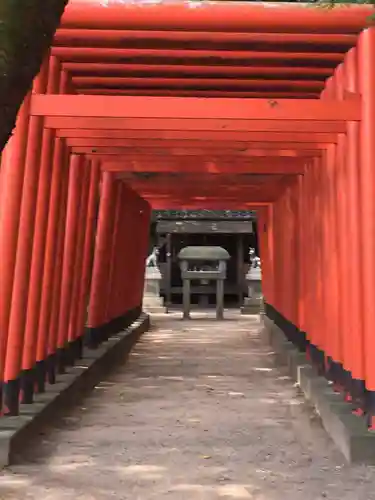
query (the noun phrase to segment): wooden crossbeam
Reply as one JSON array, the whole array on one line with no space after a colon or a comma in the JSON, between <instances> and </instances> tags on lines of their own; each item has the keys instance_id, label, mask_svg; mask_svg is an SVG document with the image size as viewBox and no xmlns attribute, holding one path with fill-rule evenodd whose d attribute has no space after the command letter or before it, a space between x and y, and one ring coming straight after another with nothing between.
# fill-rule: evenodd
<instances>
[{"instance_id":1,"label":"wooden crossbeam","mask_svg":"<svg viewBox=\"0 0 375 500\"><path fill-rule=\"evenodd\" d=\"M200 119L259 120L288 121L292 120L311 121L359 121L361 116L359 99L349 99L344 102L336 100L302 99L297 100L289 99L274 100L270 99L234 99L216 98L208 99L194 98L118 96L78 95L54 95L36 95L32 96L31 111L32 116L104 118L133 118L179 119L190 120Z\"/></svg>"},{"instance_id":2,"label":"wooden crossbeam","mask_svg":"<svg viewBox=\"0 0 375 500\"><path fill-rule=\"evenodd\" d=\"M104 129L89 129L60 129L56 131L57 137L63 137L69 140L84 141L73 145L93 145L102 140L119 141L123 141L127 144L135 146L139 144L145 145L149 144L170 143L182 145L183 144L187 145L191 143L204 145L205 147L211 144L217 147L217 143L223 144L232 143L248 143L260 145L260 143L267 144L267 148L278 148L282 146L278 143L288 143L293 144L293 148L298 147L299 143L310 143L311 146L317 143L337 143L337 134L325 132L275 131L202 131L166 130L162 131L150 130L126 130ZM286 125L295 122L285 122ZM302 122L304 124L310 124L307 122Z\"/></svg>"},{"instance_id":3,"label":"wooden crossbeam","mask_svg":"<svg viewBox=\"0 0 375 500\"><path fill-rule=\"evenodd\" d=\"M187 135L200 132L210 132L221 133L223 137L230 133L259 132L268 133L272 132L315 133L346 133L346 123L342 121L332 121L320 120L316 121L296 120L239 120L217 119L201 119L189 120L177 118L170 119L152 118L127 118L79 117L55 116L46 118L44 123L47 128L59 129L88 130L121 130L143 133L146 138L159 137L167 132L179 132Z\"/></svg>"},{"instance_id":4,"label":"wooden crossbeam","mask_svg":"<svg viewBox=\"0 0 375 500\"><path fill-rule=\"evenodd\" d=\"M194 148L164 148L160 147L154 148L143 148L140 145L138 148L117 146L72 146L72 152L79 154L111 154L135 157L157 157L165 159L177 157L197 156L200 157L204 156L225 157L229 160L232 158L261 157L277 158L282 157L292 158L299 157L312 157L319 154L319 148L314 149L298 150L275 150L242 148L242 150L236 149L226 149L220 148L216 149Z\"/></svg>"}]
</instances>

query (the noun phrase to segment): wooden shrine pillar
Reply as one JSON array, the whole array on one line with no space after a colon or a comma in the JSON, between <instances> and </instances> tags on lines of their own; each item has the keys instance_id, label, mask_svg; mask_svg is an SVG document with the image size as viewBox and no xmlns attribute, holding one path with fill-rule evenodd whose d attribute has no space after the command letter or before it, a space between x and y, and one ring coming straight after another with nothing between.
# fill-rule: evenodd
<instances>
[{"instance_id":1,"label":"wooden shrine pillar","mask_svg":"<svg viewBox=\"0 0 375 500\"><path fill-rule=\"evenodd\" d=\"M112 174L108 172L102 172L102 182L98 220L97 233L94 257L89 308L88 311L88 330L86 340L90 346L96 347L101 341L99 328L104 325L105 319L106 296L103 292L106 286L107 272L110 261L111 247L111 238L113 233L116 205L116 199L115 195L116 187L116 182Z\"/></svg>"},{"instance_id":2,"label":"wooden shrine pillar","mask_svg":"<svg viewBox=\"0 0 375 500\"><path fill-rule=\"evenodd\" d=\"M1 384L4 380L4 370L8 340L8 331L11 308L14 275L21 208L22 194L24 178L26 150L28 137L30 94L25 99L19 112L14 133L2 153L1 162L2 195L0 201L0 277L0 295L1 299L0 318L0 368ZM14 401L12 410L17 414L17 405ZM13 392L17 394L17 384Z\"/></svg>"},{"instance_id":3,"label":"wooden shrine pillar","mask_svg":"<svg viewBox=\"0 0 375 500\"><path fill-rule=\"evenodd\" d=\"M361 206L360 183L360 123L352 121L347 123L347 149L346 153L347 171L347 185L348 209L346 225L346 234L350 235L349 248L349 256L346 271L349 277L350 295L350 313L347 318L349 335L347 347L351 357L351 364L350 368L351 380L350 395L353 403L354 411L360 414L364 409L365 378L364 355L363 320L362 310L363 298L362 278L363 268L361 236ZM353 48L346 54L344 65L344 82L345 90L354 94L358 93L358 79L357 48Z\"/></svg>"},{"instance_id":4,"label":"wooden shrine pillar","mask_svg":"<svg viewBox=\"0 0 375 500\"><path fill-rule=\"evenodd\" d=\"M46 221L46 229L43 261L44 259L42 285L36 347L37 387L38 392L44 391L45 374L49 383L55 383L55 376L58 358L57 352L58 322L60 308L62 269L68 189L69 167L69 150L64 139L54 137L53 157L51 167L52 171L49 186L50 195L48 205L48 221ZM55 57L50 58L50 73L54 75L50 90L52 94L57 92L62 95L67 92L66 74L62 69Z\"/></svg>"},{"instance_id":5,"label":"wooden shrine pillar","mask_svg":"<svg viewBox=\"0 0 375 500\"><path fill-rule=\"evenodd\" d=\"M50 194L53 164L53 158L55 139L55 131L51 129L44 129L43 133L41 150L39 179L35 213L35 223L30 273L29 290L23 348L21 383L21 402L27 404L32 403L36 377L36 350L39 318L43 285L43 269L46 247L48 218L50 203ZM59 92L60 70L60 64L56 57L51 56L49 62L49 71L47 87L47 93L54 94Z\"/></svg>"},{"instance_id":6,"label":"wooden shrine pillar","mask_svg":"<svg viewBox=\"0 0 375 500\"><path fill-rule=\"evenodd\" d=\"M19 221L11 303L8 328L8 337L5 357L4 374L4 413L11 416L18 415L20 396L20 379L22 364L24 337L29 289L29 282L33 242L36 206L39 179L43 126L43 117L30 116L28 127L26 153L24 161L23 182ZM48 77L48 59L46 59L38 76L34 81L32 92L37 94L46 93ZM13 217L18 216L13 213ZM32 294L36 290L31 290Z\"/></svg>"},{"instance_id":7,"label":"wooden shrine pillar","mask_svg":"<svg viewBox=\"0 0 375 500\"><path fill-rule=\"evenodd\" d=\"M365 384L367 392L367 407L370 428L375 430L375 365L374 361L375 345L374 327L375 323L375 218L375 97L374 89L375 85L375 28L368 28L361 33L358 44L359 92L362 98L362 118L360 130L360 160L359 176L361 216L360 225L361 237L362 281L363 292L362 297L362 304L364 344Z\"/></svg>"}]
</instances>

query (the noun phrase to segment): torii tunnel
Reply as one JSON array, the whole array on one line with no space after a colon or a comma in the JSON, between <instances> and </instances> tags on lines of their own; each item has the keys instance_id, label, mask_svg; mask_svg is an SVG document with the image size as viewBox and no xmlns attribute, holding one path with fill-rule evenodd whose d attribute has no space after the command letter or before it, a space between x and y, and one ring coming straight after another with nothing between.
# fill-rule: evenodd
<instances>
[{"instance_id":1,"label":"torii tunnel","mask_svg":"<svg viewBox=\"0 0 375 500\"><path fill-rule=\"evenodd\" d=\"M368 27L369 8L354 6L329 10L303 5L224 2L188 2L130 3L120 0L70 0L45 63L23 103L12 138L2 153L0 199L0 369L3 393L2 418L18 414L21 405L32 404L35 393L45 391L81 354L83 342L97 347L115 327L133 321L141 312L145 261L147 252L151 209L253 209L257 211L266 314L281 327L288 337L330 381L360 418L366 418L370 429L375 428L375 28Z\"/></svg>"}]
</instances>

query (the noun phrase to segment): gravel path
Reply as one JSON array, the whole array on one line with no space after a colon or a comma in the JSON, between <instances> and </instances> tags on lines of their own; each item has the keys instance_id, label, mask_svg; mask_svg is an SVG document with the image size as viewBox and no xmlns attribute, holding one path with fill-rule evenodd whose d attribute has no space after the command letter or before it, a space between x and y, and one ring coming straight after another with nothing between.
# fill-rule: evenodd
<instances>
[{"instance_id":1,"label":"gravel path","mask_svg":"<svg viewBox=\"0 0 375 500\"><path fill-rule=\"evenodd\" d=\"M244 499L261 500L375 500L375 467L348 467L333 446L317 419L303 401L290 379L274 366L271 353L259 342L259 324L256 317L244 317L231 313L226 321L216 322L208 316L188 322L181 321L178 315L156 318L154 330L143 337L126 364L101 383L85 401L42 436L40 446L30 450L22 465L12 467L0 475L0 499L86 500L126 499L137 500L169 499L182 500Z\"/></svg>"}]
</instances>

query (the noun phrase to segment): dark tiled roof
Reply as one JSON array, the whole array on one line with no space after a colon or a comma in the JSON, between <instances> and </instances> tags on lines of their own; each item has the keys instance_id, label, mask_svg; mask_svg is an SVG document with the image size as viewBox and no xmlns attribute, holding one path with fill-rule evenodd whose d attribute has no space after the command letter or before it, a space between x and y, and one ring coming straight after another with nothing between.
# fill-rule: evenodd
<instances>
[{"instance_id":1,"label":"dark tiled roof","mask_svg":"<svg viewBox=\"0 0 375 500\"><path fill-rule=\"evenodd\" d=\"M232 210L201 210L157 210L153 211L153 220L166 220L187 219L224 220L234 219L235 220L247 220L255 218L255 211L240 210L236 211Z\"/></svg>"}]
</instances>

